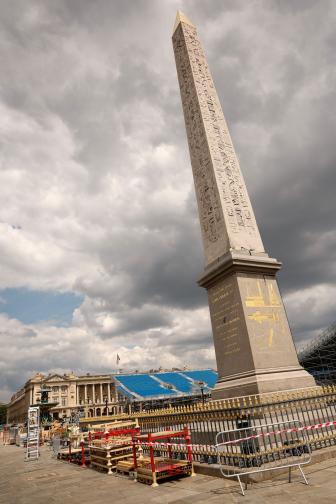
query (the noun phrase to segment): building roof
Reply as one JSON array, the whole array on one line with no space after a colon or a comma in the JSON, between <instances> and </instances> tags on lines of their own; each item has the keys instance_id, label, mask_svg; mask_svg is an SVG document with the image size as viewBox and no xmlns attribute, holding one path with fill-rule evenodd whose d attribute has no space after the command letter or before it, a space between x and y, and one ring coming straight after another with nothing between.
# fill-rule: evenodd
<instances>
[{"instance_id":1,"label":"building roof","mask_svg":"<svg viewBox=\"0 0 336 504\"><path fill-rule=\"evenodd\" d=\"M145 400L169 398L173 398L194 395L201 395L201 388L205 393L209 393L214 386L218 376L216 372L210 369L204 370L182 371L161 372L128 374L122 374L114 375L114 378L121 393L133 400Z\"/></svg>"}]
</instances>

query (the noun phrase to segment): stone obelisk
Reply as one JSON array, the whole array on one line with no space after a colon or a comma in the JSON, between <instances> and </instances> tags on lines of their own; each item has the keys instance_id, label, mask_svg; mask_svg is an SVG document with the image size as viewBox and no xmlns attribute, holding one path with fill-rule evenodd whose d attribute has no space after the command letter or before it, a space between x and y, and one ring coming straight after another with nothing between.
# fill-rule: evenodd
<instances>
[{"instance_id":1,"label":"stone obelisk","mask_svg":"<svg viewBox=\"0 0 336 504\"><path fill-rule=\"evenodd\" d=\"M246 187L214 84L195 28L185 15L178 11L172 37L196 193L205 258L205 271L198 283L207 290L219 378L212 395L214 399L317 386L314 379L300 366L275 276L281 265L277 260L269 257L264 248Z\"/></svg>"}]
</instances>

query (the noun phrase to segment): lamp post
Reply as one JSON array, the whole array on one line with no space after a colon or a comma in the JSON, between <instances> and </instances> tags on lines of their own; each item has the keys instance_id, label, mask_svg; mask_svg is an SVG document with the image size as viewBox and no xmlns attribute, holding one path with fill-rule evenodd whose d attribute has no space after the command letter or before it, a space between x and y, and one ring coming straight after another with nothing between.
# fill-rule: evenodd
<instances>
[{"instance_id":1,"label":"lamp post","mask_svg":"<svg viewBox=\"0 0 336 504\"><path fill-rule=\"evenodd\" d=\"M205 383L203 381L199 381L198 384L200 388L201 392L202 403L204 406L205 401L204 392Z\"/></svg>"}]
</instances>

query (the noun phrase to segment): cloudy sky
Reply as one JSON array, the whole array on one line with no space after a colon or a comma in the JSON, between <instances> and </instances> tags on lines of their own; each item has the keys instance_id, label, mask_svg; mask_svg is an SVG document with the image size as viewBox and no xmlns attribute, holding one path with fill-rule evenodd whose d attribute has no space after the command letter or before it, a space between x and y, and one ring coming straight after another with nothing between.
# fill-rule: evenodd
<instances>
[{"instance_id":1,"label":"cloudy sky","mask_svg":"<svg viewBox=\"0 0 336 504\"><path fill-rule=\"evenodd\" d=\"M36 371L113 372L118 352L123 369L183 366L215 366L206 295L195 283L204 266L193 184L171 41L171 34L177 8L182 9L198 28L241 164L267 251L285 264L279 278L295 340L300 347L336 319L335 147L336 117L336 2L329 0L243 0L11 0L0 0L0 200L0 400L5 400Z\"/></svg>"}]
</instances>

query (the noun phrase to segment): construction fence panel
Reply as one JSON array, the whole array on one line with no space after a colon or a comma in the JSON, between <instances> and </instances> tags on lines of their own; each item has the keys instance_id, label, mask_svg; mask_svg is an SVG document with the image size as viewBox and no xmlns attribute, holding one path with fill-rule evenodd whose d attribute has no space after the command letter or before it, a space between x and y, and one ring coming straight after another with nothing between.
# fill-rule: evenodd
<instances>
[{"instance_id":1,"label":"construction fence panel","mask_svg":"<svg viewBox=\"0 0 336 504\"><path fill-rule=\"evenodd\" d=\"M216 437L217 460L224 477L237 477L244 495L240 477L245 475L280 469L288 468L290 473L291 468L298 466L306 483L307 481L302 470L301 466L309 463L311 459L311 452L306 427L298 421L288 421L243 428L219 432Z\"/></svg>"}]
</instances>

